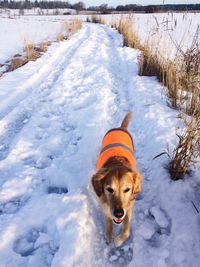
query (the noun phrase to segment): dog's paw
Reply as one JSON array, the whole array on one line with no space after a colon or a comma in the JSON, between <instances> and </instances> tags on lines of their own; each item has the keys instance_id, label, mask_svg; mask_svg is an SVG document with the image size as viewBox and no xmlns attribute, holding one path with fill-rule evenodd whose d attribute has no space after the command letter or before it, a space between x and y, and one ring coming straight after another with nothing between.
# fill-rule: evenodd
<instances>
[{"instance_id":1,"label":"dog's paw","mask_svg":"<svg viewBox=\"0 0 200 267\"><path fill-rule=\"evenodd\" d=\"M116 247L120 247L123 243L125 241L120 238L117 238L117 240L116 238L114 242Z\"/></svg>"},{"instance_id":2,"label":"dog's paw","mask_svg":"<svg viewBox=\"0 0 200 267\"><path fill-rule=\"evenodd\" d=\"M127 232L128 233L125 233L121 234L117 239L116 238L114 242L116 247L120 247L125 241L129 236L131 234Z\"/></svg>"},{"instance_id":3,"label":"dog's paw","mask_svg":"<svg viewBox=\"0 0 200 267\"><path fill-rule=\"evenodd\" d=\"M112 233L110 234L111 233L107 234L105 232L105 240L107 245L111 243L113 241L114 237Z\"/></svg>"}]
</instances>

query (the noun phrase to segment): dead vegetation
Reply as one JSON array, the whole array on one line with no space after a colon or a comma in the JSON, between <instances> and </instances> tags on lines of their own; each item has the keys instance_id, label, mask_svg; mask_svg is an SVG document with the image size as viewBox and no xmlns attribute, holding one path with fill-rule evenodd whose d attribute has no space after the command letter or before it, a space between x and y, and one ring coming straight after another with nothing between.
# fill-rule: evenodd
<instances>
[{"instance_id":1,"label":"dead vegetation","mask_svg":"<svg viewBox=\"0 0 200 267\"><path fill-rule=\"evenodd\" d=\"M26 44L24 48L24 52L26 53L26 57L27 61L35 61L37 59L41 56L41 52L39 48L40 47L36 48L37 47L33 44Z\"/></svg>"},{"instance_id":2,"label":"dead vegetation","mask_svg":"<svg viewBox=\"0 0 200 267\"><path fill-rule=\"evenodd\" d=\"M6 63L6 67L4 71L0 73L0 77L4 74L2 73L13 71L18 68L24 65L30 61L34 61L38 59L46 51L48 47L52 42L48 41L44 41L37 45L30 43L27 40L24 45L23 54L16 54L11 60ZM61 24L61 33L59 33L56 37L56 41L59 42L68 39L72 35L82 28L82 22L76 19L69 22L70 21L62 21ZM0 67L2 67L5 65L1 65Z\"/></svg>"},{"instance_id":3,"label":"dead vegetation","mask_svg":"<svg viewBox=\"0 0 200 267\"><path fill-rule=\"evenodd\" d=\"M141 49L141 46L139 38L136 33L135 29L134 28L134 24L133 19L131 16L127 18L124 18L122 17L119 22L118 29L119 33L123 35L123 42L124 46L133 47L131 48Z\"/></svg>"},{"instance_id":4,"label":"dead vegetation","mask_svg":"<svg viewBox=\"0 0 200 267\"><path fill-rule=\"evenodd\" d=\"M8 69L8 71L12 71L26 64L28 61L27 59L23 58L20 56L14 56L11 60L10 65Z\"/></svg>"},{"instance_id":5,"label":"dead vegetation","mask_svg":"<svg viewBox=\"0 0 200 267\"><path fill-rule=\"evenodd\" d=\"M116 28L123 36L124 42L124 46L140 49L141 52L139 58L139 75L144 76L156 76L161 83L166 86L168 99L167 101L170 106L184 112L192 117L191 122L186 125L185 132L180 136L179 134L179 141L176 148L170 157L169 171L173 180L182 179L187 172L191 162L196 156L200 156L198 152L200 149L200 29L199 25L190 48L184 51L177 44L177 52L175 57L173 60L166 56L166 50L161 45L159 39L154 36L149 38L145 44L142 44L134 28L134 21L132 17L122 17L118 23L114 22L111 23L110 27Z\"/></svg>"},{"instance_id":6,"label":"dead vegetation","mask_svg":"<svg viewBox=\"0 0 200 267\"><path fill-rule=\"evenodd\" d=\"M8 66L7 72L13 71L18 68L24 65L30 61L34 61L38 59L45 51L46 53L47 47L52 43L48 42L42 42L42 43L36 46L33 44L27 44L25 45L23 50L24 54L23 55L17 54L12 58Z\"/></svg>"},{"instance_id":7,"label":"dead vegetation","mask_svg":"<svg viewBox=\"0 0 200 267\"><path fill-rule=\"evenodd\" d=\"M76 19L71 22L70 33L73 34L75 33L82 28L82 21L81 21L77 19Z\"/></svg>"},{"instance_id":8,"label":"dead vegetation","mask_svg":"<svg viewBox=\"0 0 200 267\"><path fill-rule=\"evenodd\" d=\"M197 118L193 118L187 126L183 134L181 135L177 135L179 139L179 140L178 144L173 153L170 160L169 168L168 168L172 178L174 180L182 179L189 169L189 166L192 160L197 157L200 156L200 118L196 119Z\"/></svg>"},{"instance_id":9,"label":"dead vegetation","mask_svg":"<svg viewBox=\"0 0 200 267\"><path fill-rule=\"evenodd\" d=\"M75 19L71 21L62 21L61 24L61 34L60 32L57 36L57 41L62 41L67 39L72 35L76 33L76 32L82 28L82 21L78 20L79 19Z\"/></svg>"},{"instance_id":10,"label":"dead vegetation","mask_svg":"<svg viewBox=\"0 0 200 267\"><path fill-rule=\"evenodd\" d=\"M106 20L100 15L90 15L92 16L88 16L86 20L86 22L92 23L107 24Z\"/></svg>"}]
</instances>

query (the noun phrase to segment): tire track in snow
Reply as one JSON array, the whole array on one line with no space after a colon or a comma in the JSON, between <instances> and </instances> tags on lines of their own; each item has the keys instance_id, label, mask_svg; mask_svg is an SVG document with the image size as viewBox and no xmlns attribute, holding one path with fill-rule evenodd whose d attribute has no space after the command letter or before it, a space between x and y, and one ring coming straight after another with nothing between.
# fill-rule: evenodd
<instances>
[{"instance_id":1,"label":"tire track in snow","mask_svg":"<svg viewBox=\"0 0 200 267\"><path fill-rule=\"evenodd\" d=\"M6 252L4 254L5 263L7 253L15 257L11 249L13 249L23 256L17 265L17 258L14 266L20 265L23 261L26 266L31 266L32 259L37 259L39 251L34 248L34 243L27 241L26 234L27 229L31 229L31 224L43 226L50 216L52 218L52 212L49 208L52 197L45 194L43 197L44 201L39 201L42 210L43 218L34 222L38 215L38 207L36 199L41 197L41 189L34 193L30 190L30 186L34 186L35 178L39 175L43 176L42 182L45 187L44 177L48 177L50 184L62 182L66 179L71 193L75 188L71 177L75 175L74 179L80 179L80 188L86 188L88 173L93 164L89 157L86 161L87 170L81 173L79 169L74 172L74 168L80 160L80 153L84 158L88 154L88 149L93 150L93 158L97 157L93 144L89 141L92 139L97 144L96 140L98 139L99 131L104 134L108 119L110 118L109 111L114 102L114 97L109 90L109 76L103 63L108 55L103 55L97 49L100 45L102 30L91 25L89 28L91 36L85 36L86 41L82 43L77 51L73 56L69 64L66 64L66 68L60 71L58 79L50 87L48 86L44 98L37 97L37 101L41 101L37 109L30 110L31 118L26 123L26 127L22 127L17 131L17 135L13 135L10 142L15 138L16 139L11 148L9 156L5 158L0 165L6 173L5 178L8 179L11 172L15 173L19 172L19 178L12 182L11 189L16 183L20 184L23 176L27 171L27 166L30 173L32 169L32 164L24 166L18 162L23 155L23 151L18 145L23 139L32 142L34 150L41 146L44 148L44 141L49 142L53 138L56 133L53 123L61 123L64 128L62 132L58 132L58 135L69 136L70 140L66 147L61 147L62 154L61 158L54 158L52 161L52 166L47 166L45 171L38 169L33 172L31 183L22 194L23 199L27 194L30 198L22 209L17 209L12 216L12 225L19 225L28 215L29 219L16 234L12 235L8 238L6 234L9 230L11 226L7 210L2 216L1 229L2 244L6 244ZM46 139L40 138L35 141L33 137L38 131L38 119L40 122L41 135L46 134ZM82 200L79 208L81 212L85 213L88 205L85 197L83 202ZM63 208L60 210L58 206L58 214L53 216L51 224L56 222L63 212ZM39 94L33 94L32 99L28 100L24 99L20 104L29 107L30 102ZM11 158L16 164L10 171L6 166ZM92 257L91 252L83 261L87 265ZM55 262L52 266L62 266L57 263L57 257L55 256ZM59 255L65 247L63 243L63 247L55 254ZM92 229L86 227L85 236ZM97 131L90 134L90 130L95 127ZM62 201L63 196L57 198L57 202ZM64 231L63 233L67 239L68 233ZM71 128L74 134L71 138L71 130L67 130ZM12 266L12 261L5 266ZM53 175L56 176L56 180L51 179ZM13 115L13 123L17 120ZM50 228L50 236L54 235ZM87 147L83 146L84 142L88 144ZM4 195L4 187L3 185L2 198ZM15 110L21 110L18 105ZM59 173L59 167L61 167L61 176ZM84 68L87 63L89 68ZM99 114L101 114L100 120L98 121ZM12 200L7 198L7 203ZM6 189L10 185L6 183ZM78 236L83 234L79 231ZM43 123L41 117L45 119ZM59 165L64 162L64 166ZM2 225L6 228L2 230ZM92 232L89 237L92 238ZM35 104L39 103L35 100ZM50 204L45 205L46 202Z\"/></svg>"},{"instance_id":2,"label":"tire track in snow","mask_svg":"<svg viewBox=\"0 0 200 267\"><path fill-rule=\"evenodd\" d=\"M73 53L64 55L54 80L54 75L51 71L44 81L39 81L40 87L28 97L20 102L16 102L16 111L27 111L29 107L30 118L25 119L25 124L10 140L10 153L0 162L1 178L2 184L0 194L0 202L3 203L0 226L0 233L1 239L0 248L1 254L0 265L8 267L19 266L33 267L37 266L50 267L74 267L107 266L127 265L131 266L137 262L140 267L146 261L154 264L154 258L144 258L143 250L146 249L147 255L156 254L160 261L165 266L168 251L164 249L165 242L169 243L172 229L169 215L161 204L148 210L156 194L148 194L149 187L145 186L145 198L143 195L135 207L133 229L134 234L125 244L125 249L115 251L112 246L106 246L103 237L104 226L102 212L87 187L94 168L102 138L108 129L118 126L125 112L130 109L134 111L133 123L130 128L136 144L140 149L136 154L139 164L144 172L145 179L150 172L150 168L145 169L143 165L148 166L151 156L145 150L148 146L144 139L148 139L150 147L155 139L151 129L143 129L143 122L149 119L146 113L140 115L141 109L136 100L143 104L149 103L151 92L145 96L142 88L147 86L154 87L159 85L154 81L136 76L137 70L137 52L122 47L122 40L118 33L108 29L104 26L90 24L85 26L87 30L76 37L79 41L76 51L73 50L76 40L69 40L69 48ZM69 192L65 194L48 194L48 186L68 188ZM11 114L5 117L14 123L17 116L14 108ZM114 262L108 261L111 256L115 258ZM141 224L144 219L147 225ZM142 255L142 263L138 255Z\"/></svg>"},{"instance_id":3,"label":"tire track in snow","mask_svg":"<svg viewBox=\"0 0 200 267\"><path fill-rule=\"evenodd\" d=\"M25 69L26 79L18 80L16 76L22 77L23 73L24 67L16 70L15 72L9 73L7 74L7 78L1 79L1 83L0 88L8 84L9 87L12 87L13 92L12 94L8 93L2 100L2 104L0 108L0 120L4 118L8 113L15 109L17 105L26 98L29 97L32 92L38 93L42 85L45 90L45 85L48 79L52 84L56 79L58 73L65 69L67 63L71 58L75 52L82 43L89 35L88 29L86 26L83 31L80 33L78 38L72 38L72 42L70 46L68 45L68 41L64 41L61 45L57 44L55 48L44 54L41 58L37 60L37 64L34 62L29 62ZM10 86L9 77L16 73L17 73L12 82ZM45 60L47 64L43 64L43 59ZM38 64L40 66L33 66ZM39 64L40 61L42 64Z\"/></svg>"},{"instance_id":4,"label":"tire track in snow","mask_svg":"<svg viewBox=\"0 0 200 267\"><path fill-rule=\"evenodd\" d=\"M60 61L57 67L51 65L50 72L48 69L47 76L44 83L42 78L44 74L43 71L39 71L42 73L42 77L37 77L40 81L35 88L35 84L28 81L25 83L24 87L29 87L25 90L29 92L31 89L32 93L28 95L26 94L19 102L15 102L14 106L12 107L9 106L9 110L7 110L1 113L3 117L0 122L0 160L4 159L8 156L9 152L9 148L17 134L18 134L28 122L36 109L38 108L38 102L42 102L42 99L46 98L51 92L54 84L55 84L63 70L66 69L73 57L73 55L79 48L87 39L89 34L88 32L88 28L85 28L85 32L80 37L67 51L64 50L58 59L56 59Z\"/></svg>"},{"instance_id":5,"label":"tire track in snow","mask_svg":"<svg viewBox=\"0 0 200 267\"><path fill-rule=\"evenodd\" d=\"M68 93L63 102L63 109L66 109L68 119L72 125L77 125L74 132L75 137L71 139L64 151L61 159L54 160L54 166L50 169L51 174L56 173L56 182L51 179L50 184L57 185L59 176L58 166L61 166L68 182L69 192L73 191L77 185L77 180L80 180L79 188L82 190L88 182L84 180L82 181L83 177L89 177L88 169L85 173L82 168L82 163L79 170L76 162L80 163L80 155L86 157L89 148L83 146L84 143L89 144L89 139L98 140L96 148L100 144L99 133L90 132L91 127L87 127L86 121L92 123L92 128L94 128L94 122L96 128L101 131L103 136L109 124L116 124L116 120L111 121L113 114L117 111L119 115L124 115L123 109L118 107L119 101L117 91L124 87L116 81L117 74L121 71L120 65L121 63L118 58L118 67L114 67L110 62L109 56L113 57L117 57L117 51L111 53L110 48L113 47L113 40L107 33L104 27L99 26L98 28L91 25L91 27L94 31L91 38L85 44L81 46L79 50L66 70L61 75L61 84L55 84L53 89L46 100L46 106L50 104L49 100L60 98L62 94ZM101 258L102 249L105 250L104 246L103 233L99 237L98 230L93 229L96 231L96 240L91 240L95 245L89 248L96 252L94 254L97 259ZM90 251L89 258L84 260L85 267L91 260L95 262L96 266L102 266L102 261L96 262ZM17 248L17 251L21 251L29 257L29 250L21 250ZM94 160L96 160L96 154L93 144L90 145L94 155ZM53 266L59 266L56 260L60 252L59 249ZM84 165L92 167L90 158ZM88 85L88 81L85 85L83 82L89 78L93 81ZM93 62L87 69L83 69L88 62ZM92 207L93 204L86 200L86 206ZM74 185L70 178L76 175ZM92 117L90 111L95 111L96 108L97 110ZM101 233L103 231L102 222L100 224ZM118 45L121 46L121 37L118 41ZM108 251L103 251L106 255L110 253L109 249ZM104 118L99 121L99 114ZM78 257L75 264L80 264ZM104 260L107 265L107 255ZM106 46L103 41L101 46L101 39L105 41ZM94 52L96 52L96 57L93 58ZM48 131L45 125L43 124L44 129ZM60 115L66 115L62 111ZM88 216L92 218L92 216L89 212ZM74 174L74 167L76 167L76 171ZM88 254L87 248L84 252ZM62 166L63 161L66 166ZM40 111L37 116L39 118ZM86 196L89 195L85 191ZM125 256L120 258L123 260ZM53 106L53 101L50 102ZM80 212L85 212L80 209ZM103 219L98 216L98 219ZM27 207L31 205L32 201ZM98 46L98 52L96 50ZM98 63L98 68L96 67ZM69 261L69 266L71 266Z\"/></svg>"}]
</instances>

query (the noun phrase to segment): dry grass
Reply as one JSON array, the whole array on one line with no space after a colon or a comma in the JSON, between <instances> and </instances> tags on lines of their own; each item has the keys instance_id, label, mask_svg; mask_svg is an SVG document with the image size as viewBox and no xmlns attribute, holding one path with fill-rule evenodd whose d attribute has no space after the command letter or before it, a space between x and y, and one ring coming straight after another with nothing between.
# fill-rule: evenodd
<instances>
[{"instance_id":1,"label":"dry grass","mask_svg":"<svg viewBox=\"0 0 200 267\"><path fill-rule=\"evenodd\" d=\"M50 41L48 41L40 43L39 47L39 51L42 53L46 52L49 45L50 47L51 43Z\"/></svg>"},{"instance_id":2,"label":"dry grass","mask_svg":"<svg viewBox=\"0 0 200 267\"><path fill-rule=\"evenodd\" d=\"M178 145L174 151L170 161L169 168L168 168L172 178L174 180L182 179L188 170L189 168L190 162L196 157L200 156L200 118L196 119L197 118L193 118L192 120L187 126L184 132L180 137L178 134L179 140L179 141Z\"/></svg>"},{"instance_id":3,"label":"dry grass","mask_svg":"<svg viewBox=\"0 0 200 267\"><path fill-rule=\"evenodd\" d=\"M164 84L167 88L168 102L171 107L183 110L189 115L200 116L200 27L197 28L196 34L190 48L185 52L181 50L180 46L177 46L177 53L174 59L172 60L165 54L168 52L164 44L161 44L159 36L154 35L150 36L146 43L142 44L135 30L133 16L129 17L122 17L119 22L119 24L112 22L111 27L117 27L120 34L122 34L124 38L124 46L140 49L141 51L139 58L139 75L144 76L156 76L160 82Z\"/></svg>"},{"instance_id":4,"label":"dry grass","mask_svg":"<svg viewBox=\"0 0 200 267\"><path fill-rule=\"evenodd\" d=\"M160 82L166 86L169 106L183 111L189 115L192 115L192 121L187 126L185 131L182 136L179 136L179 142L170 160L169 169L172 179L175 180L183 178L189 167L190 163L200 149L200 39L200 27L197 28L196 34L190 48L184 52L178 45L176 57L172 61L169 56L166 56L166 48L163 49L159 39L155 35L148 40L145 44L141 44L140 40L137 35L134 29L134 22L132 17L127 18L121 18L121 19L117 28L124 38L124 45L141 50L139 58L139 74L146 76L156 76Z\"/></svg>"},{"instance_id":5,"label":"dry grass","mask_svg":"<svg viewBox=\"0 0 200 267\"><path fill-rule=\"evenodd\" d=\"M139 75L144 76L156 76L160 82L164 84L167 88L167 93L169 101L168 102L170 106L174 108L178 108L178 103L180 103L180 93L179 89L180 87L180 83L176 70L176 60L173 61L169 59L164 58L160 52L157 51L160 51L153 46L152 46L147 43L142 47L142 52L139 57Z\"/></svg>"},{"instance_id":6,"label":"dry grass","mask_svg":"<svg viewBox=\"0 0 200 267\"><path fill-rule=\"evenodd\" d=\"M90 16L88 16L86 21L92 23L107 24L106 20L100 15L99 16L97 15L93 15L89 17Z\"/></svg>"},{"instance_id":7,"label":"dry grass","mask_svg":"<svg viewBox=\"0 0 200 267\"><path fill-rule=\"evenodd\" d=\"M7 71L9 72L14 70L26 64L28 61L26 58L18 57L13 57L10 63L10 65Z\"/></svg>"},{"instance_id":8,"label":"dry grass","mask_svg":"<svg viewBox=\"0 0 200 267\"><path fill-rule=\"evenodd\" d=\"M139 59L140 67L140 75L151 76L157 76L158 80L164 84L167 88L167 93L169 100L168 102L171 107L182 110L189 115L196 116L198 117L200 114L200 49L199 44L200 34L199 27L198 29L190 48L186 51L181 50L180 45L177 49L177 53L173 61L169 58L162 56L164 55L161 51L159 45L156 46L149 43L143 46L141 55Z\"/></svg>"},{"instance_id":9,"label":"dry grass","mask_svg":"<svg viewBox=\"0 0 200 267\"><path fill-rule=\"evenodd\" d=\"M24 48L24 52L26 53L26 57L28 61L34 61L39 58L41 54L40 53L34 44L26 44Z\"/></svg>"},{"instance_id":10,"label":"dry grass","mask_svg":"<svg viewBox=\"0 0 200 267\"><path fill-rule=\"evenodd\" d=\"M133 17L131 16L127 18L121 17L121 18L119 22L118 29L119 33L122 34L124 39L123 40L124 46L133 47L131 48L141 49L141 46L139 38L134 28L134 24Z\"/></svg>"},{"instance_id":11,"label":"dry grass","mask_svg":"<svg viewBox=\"0 0 200 267\"><path fill-rule=\"evenodd\" d=\"M79 19L75 19L71 21L62 21L61 24L61 29L62 35L61 33L57 35L57 41L62 41L68 39L71 35L75 33L82 28L82 21L78 20Z\"/></svg>"},{"instance_id":12,"label":"dry grass","mask_svg":"<svg viewBox=\"0 0 200 267\"><path fill-rule=\"evenodd\" d=\"M71 29L70 27L71 32L70 30L71 34L77 33L76 32L82 28L82 21L81 21L77 19L76 19L72 21L71 24Z\"/></svg>"},{"instance_id":13,"label":"dry grass","mask_svg":"<svg viewBox=\"0 0 200 267\"><path fill-rule=\"evenodd\" d=\"M118 25L119 26L117 22L118 21L114 21L112 20L110 24L108 26L115 29L118 29Z\"/></svg>"},{"instance_id":14,"label":"dry grass","mask_svg":"<svg viewBox=\"0 0 200 267\"><path fill-rule=\"evenodd\" d=\"M53 42L48 41L44 41L42 42L38 45L34 45L33 43L29 43L25 40L25 45L23 50L25 53L25 55L22 55L18 54L13 57L8 64L8 66L7 70L2 73L1 74L2 77L3 73L12 71L24 65L30 61L34 61L38 59L45 51L46 53L47 47ZM70 22L66 21L62 21L62 26L61 24L63 34L58 34L56 37L56 41L58 42L62 41L66 39L71 35L78 31L82 26L82 22L78 20L74 20Z\"/></svg>"},{"instance_id":15,"label":"dry grass","mask_svg":"<svg viewBox=\"0 0 200 267\"><path fill-rule=\"evenodd\" d=\"M185 53L181 49L179 52L180 64L179 73L178 73L180 81L180 88L184 90L184 97L183 102L185 106L186 112L187 114L192 115L198 117L200 117L200 26L198 26L196 33L193 39L193 41L190 47Z\"/></svg>"},{"instance_id":16,"label":"dry grass","mask_svg":"<svg viewBox=\"0 0 200 267\"><path fill-rule=\"evenodd\" d=\"M57 42L60 42L65 40L65 36L62 34L57 34L56 39Z\"/></svg>"}]
</instances>

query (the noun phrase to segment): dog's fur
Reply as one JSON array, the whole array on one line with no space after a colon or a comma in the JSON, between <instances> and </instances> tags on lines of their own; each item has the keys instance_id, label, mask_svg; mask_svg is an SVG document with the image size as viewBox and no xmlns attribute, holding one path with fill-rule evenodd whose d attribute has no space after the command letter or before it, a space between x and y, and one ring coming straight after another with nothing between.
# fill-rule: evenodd
<instances>
[{"instance_id":1,"label":"dog's fur","mask_svg":"<svg viewBox=\"0 0 200 267\"><path fill-rule=\"evenodd\" d=\"M130 233L130 226L132 213L132 209L134 202L137 193L141 191L141 185L142 177L140 173L131 165L127 159L123 157L116 156L109 159L104 165L92 178L92 183L94 190L99 198L102 205L103 210L105 217L106 230L105 231L105 237L108 244L114 238L113 233L113 222L115 219L114 210L123 209L124 215L122 219L124 224L123 229L120 235L115 240L115 246L121 246L125 240L129 237ZM131 117L131 111L125 117L119 129L123 129L127 130Z\"/></svg>"}]
</instances>

